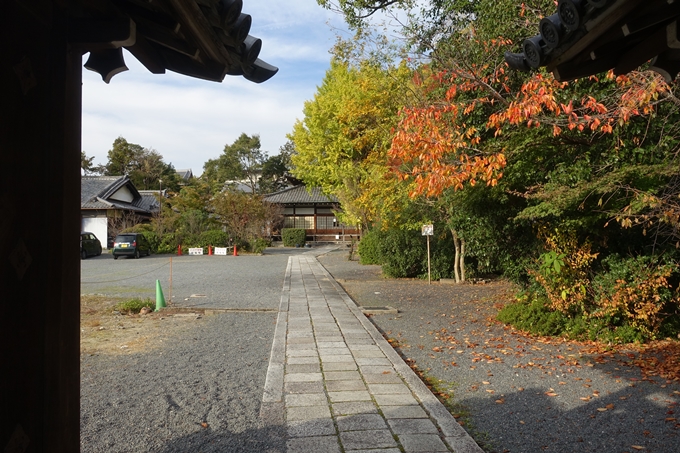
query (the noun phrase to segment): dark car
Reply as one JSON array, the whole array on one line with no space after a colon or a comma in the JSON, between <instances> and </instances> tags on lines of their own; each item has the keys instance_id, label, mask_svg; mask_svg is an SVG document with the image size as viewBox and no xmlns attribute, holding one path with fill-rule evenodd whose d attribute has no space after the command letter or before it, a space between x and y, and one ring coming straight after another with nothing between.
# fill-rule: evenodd
<instances>
[{"instance_id":1,"label":"dark car","mask_svg":"<svg viewBox=\"0 0 680 453\"><path fill-rule=\"evenodd\" d=\"M99 240L93 233L89 232L81 232L80 241L80 250L81 258L85 259L89 256L99 256L102 252L102 248L101 244Z\"/></svg>"},{"instance_id":2,"label":"dark car","mask_svg":"<svg viewBox=\"0 0 680 453\"><path fill-rule=\"evenodd\" d=\"M150 256L150 244L143 234L139 233L120 233L114 240L113 249L112 253L115 260L120 256L131 256L135 258L139 258L142 255Z\"/></svg>"}]
</instances>

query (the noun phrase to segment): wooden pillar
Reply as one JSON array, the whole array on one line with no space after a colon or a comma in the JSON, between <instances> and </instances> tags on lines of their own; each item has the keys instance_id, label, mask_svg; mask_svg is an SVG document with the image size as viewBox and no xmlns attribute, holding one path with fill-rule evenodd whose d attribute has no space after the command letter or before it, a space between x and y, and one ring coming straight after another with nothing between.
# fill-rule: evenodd
<instances>
[{"instance_id":1,"label":"wooden pillar","mask_svg":"<svg viewBox=\"0 0 680 453\"><path fill-rule=\"evenodd\" d=\"M8 0L2 2L3 13L0 17L0 83L3 99L0 105L0 152L4 171L0 183L0 285L1 310L0 321L0 448L4 451L39 452L79 452L79 255L78 251L80 172L81 52L70 50L67 43L66 1L50 0L26 2Z\"/></svg>"}]
</instances>

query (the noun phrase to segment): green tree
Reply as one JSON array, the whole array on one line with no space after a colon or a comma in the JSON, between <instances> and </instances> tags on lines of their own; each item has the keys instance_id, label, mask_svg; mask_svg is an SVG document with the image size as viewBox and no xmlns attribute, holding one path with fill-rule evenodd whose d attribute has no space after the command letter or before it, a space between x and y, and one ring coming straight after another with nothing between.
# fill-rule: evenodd
<instances>
[{"instance_id":1,"label":"green tree","mask_svg":"<svg viewBox=\"0 0 680 453\"><path fill-rule=\"evenodd\" d=\"M103 167L103 174L109 176L116 176L127 175L139 190L157 190L161 188L176 191L179 187L179 179L172 164L164 163L162 154L152 149L148 149L137 144L129 143L124 137L119 137L113 141L112 149L108 151L108 161Z\"/></svg>"},{"instance_id":2,"label":"green tree","mask_svg":"<svg viewBox=\"0 0 680 453\"><path fill-rule=\"evenodd\" d=\"M396 67L386 68L367 62L355 66L334 59L313 100L305 103L303 120L297 120L289 137L294 143L297 151L292 157L293 175L302 180L310 187L320 187L324 193L337 196L343 207L345 223L356 224L366 227L375 217L378 206L368 202L369 198L362 198L368 191L380 189L389 170L386 154L391 140L390 131L397 123L397 114L403 103L400 96L408 82L410 71L403 65Z\"/></svg>"},{"instance_id":3,"label":"green tree","mask_svg":"<svg viewBox=\"0 0 680 453\"><path fill-rule=\"evenodd\" d=\"M88 157L85 152L86 151L81 151L81 168L86 176L97 172L97 167L93 165L94 156Z\"/></svg>"},{"instance_id":4,"label":"green tree","mask_svg":"<svg viewBox=\"0 0 680 453\"><path fill-rule=\"evenodd\" d=\"M225 145L223 152L217 159L211 159L204 164L203 178L209 181L215 192L222 190L226 183L232 183L243 182L249 187L252 194L258 193L258 181L264 163L266 159L266 153L262 150L259 135L249 136L243 132L231 145Z\"/></svg>"},{"instance_id":5,"label":"green tree","mask_svg":"<svg viewBox=\"0 0 680 453\"><path fill-rule=\"evenodd\" d=\"M263 162L261 175L258 181L259 189L261 194L273 193L282 189L289 185L289 177L288 173L291 166L291 156L295 153L295 149L294 145L291 141L287 141L284 145L280 147L278 155L270 156Z\"/></svg>"},{"instance_id":6,"label":"green tree","mask_svg":"<svg viewBox=\"0 0 680 453\"><path fill-rule=\"evenodd\" d=\"M246 194L242 192L233 190L225 190L215 195L210 202L210 209L219 223L232 235L242 243L248 243L255 239L270 236L273 227L281 220L281 213L279 207L266 202L258 194Z\"/></svg>"}]
</instances>

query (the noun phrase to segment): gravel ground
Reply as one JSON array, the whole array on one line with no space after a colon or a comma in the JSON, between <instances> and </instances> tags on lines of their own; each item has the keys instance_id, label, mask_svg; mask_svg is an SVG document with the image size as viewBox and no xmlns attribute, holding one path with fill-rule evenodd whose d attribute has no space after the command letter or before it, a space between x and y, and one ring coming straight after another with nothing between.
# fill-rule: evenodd
<instances>
[{"instance_id":1,"label":"gravel ground","mask_svg":"<svg viewBox=\"0 0 680 453\"><path fill-rule=\"evenodd\" d=\"M495 321L495 313L513 291L510 285L500 282L483 285L447 285L416 280L389 280L381 278L379 266L364 266L348 261L346 251L338 251L319 257L320 261L360 306L391 306L400 310L398 315L376 314L370 318L407 361L437 386L436 390L448 396L447 402L453 413L486 451L495 453L574 452L633 452L676 453L680 451L680 427L679 421L680 382L657 378L645 379L638 368L629 364L636 356L618 355L610 357L588 354L582 344L528 337Z\"/></svg>"},{"instance_id":2,"label":"gravel ground","mask_svg":"<svg viewBox=\"0 0 680 453\"><path fill-rule=\"evenodd\" d=\"M283 249L270 251L266 256L188 257L173 257L173 300L176 307L216 308L228 311L197 318L188 316L184 321L167 322L162 344L140 350L126 349L116 354L82 354L81 359L81 451L109 453L158 452L166 453L193 452L285 452L285 429L278 426L263 427L259 414L288 255L306 250ZM113 260L110 254L82 261L81 293L118 297L155 297L155 280L161 280L166 300L170 299L169 276L169 256L152 256L148 258Z\"/></svg>"},{"instance_id":3,"label":"gravel ground","mask_svg":"<svg viewBox=\"0 0 680 453\"><path fill-rule=\"evenodd\" d=\"M111 255L105 254L82 261L81 272L81 294L98 294L116 297L138 297L155 299L156 280L160 281L166 301L172 300L178 307L272 309L278 308L287 261L290 254L301 253L305 249L272 249L267 255L219 256L191 256L153 255L139 259L121 258L115 261Z\"/></svg>"},{"instance_id":4,"label":"gravel ground","mask_svg":"<svg viewBox=\"0 0 680 453\"><path fill-rule=\"evenodd\" d=\"M285 451L285 431L280 427L261 428L259 412L275 325L276 315L268 313L223 313L195 320L172 332L173 343L149 353L84 356L81 362L81 452L252 452Z\"/></svg>"}]
</instances>

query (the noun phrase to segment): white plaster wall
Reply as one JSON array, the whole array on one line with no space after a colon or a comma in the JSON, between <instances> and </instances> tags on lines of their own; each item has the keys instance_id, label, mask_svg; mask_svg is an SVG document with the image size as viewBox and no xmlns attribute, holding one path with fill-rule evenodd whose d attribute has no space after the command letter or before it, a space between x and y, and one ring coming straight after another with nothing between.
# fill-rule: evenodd
<instances>
[{"instance_id":1,"label":"white plaster wall","mask_svg":"<svg viewBox=\"0 0 680 453\"><path fill-rule=\"evenodd\" d=\"M87 218L82 218L81 231L86 232L90 232L94 233L101 243L103 249L107 248L107 217L85 217Z\"/></svg>"}]
</instances>

